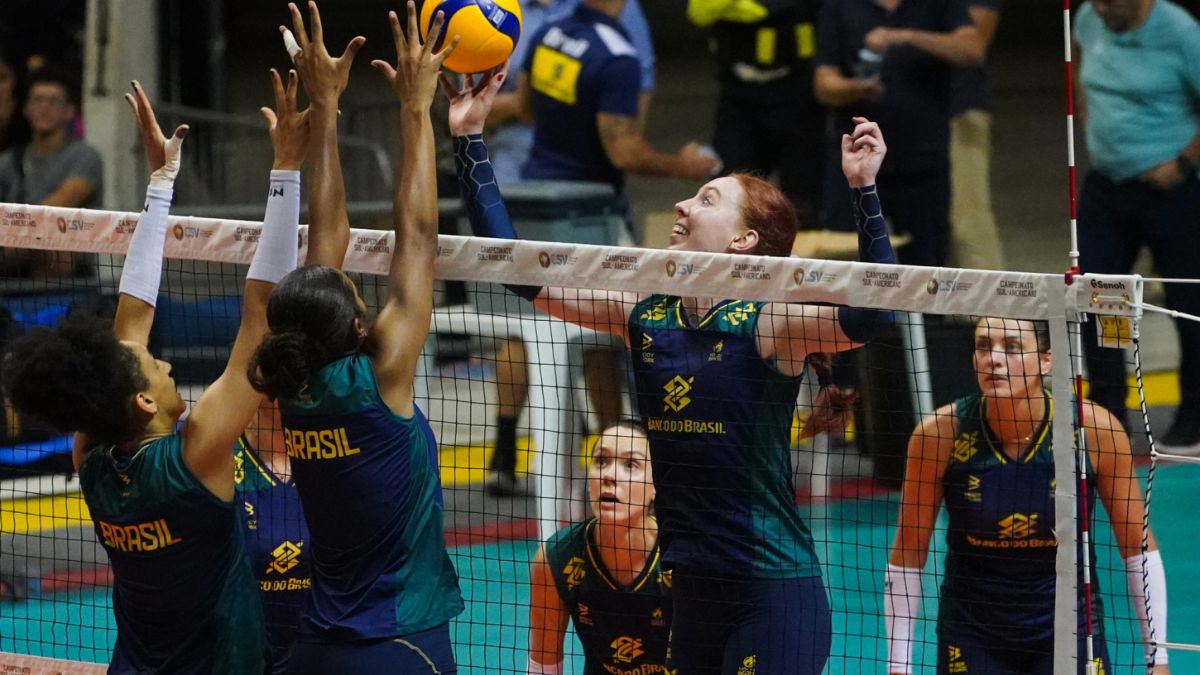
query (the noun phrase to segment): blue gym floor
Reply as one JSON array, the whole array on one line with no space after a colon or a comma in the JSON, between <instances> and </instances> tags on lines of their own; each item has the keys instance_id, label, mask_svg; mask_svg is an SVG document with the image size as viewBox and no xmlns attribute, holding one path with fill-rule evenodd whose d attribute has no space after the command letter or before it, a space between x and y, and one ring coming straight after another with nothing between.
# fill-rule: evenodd
<instances>
[{"instance_id":1,"label":"blue gym floor","mask_svg":"<svg viewBox=\"0 0 1200 675\"><path fill-rule=\"evenodd\" d=\"M833 653L827 668L828 673L879 673L884 652L883 629L880 606L883 565L895 518L897 495L879 498L845 501L809 508L808 516L826 568L825 577L835 611ZM526 660L527 628L527 569L535 546L533 541L514 541L452 550L468 606L453 627L461 673L523 672ZM107 588L51 594L21 603L0 602L0 650L57 658L105 662L114 634ZM1200 577L1193 572L1200 549L1192 518L1197 506L1196 485L1200 484L1200 466L1159 468L1154 488L1152 525L1162 548L1168 575L1171 641L1200 644ZM1100 517L1095 525L1098 555L1097 578L1105 592L1107 628L1115 673L1142 673L1133 643L1136 627L1125 593L1124 569L1112 545L1110 528ZM924 620L918 624L917 672L930 672L935 662L933 624ZM1200 653L1173 652L1171 665L1174 673L1200 673ZM568 660L577 664L566 672L582 672L577 643L568 635ZM926 574L926 598L936 597L936 580ZM923 616L936 616L936 602L931 599L923 607ZM934 546L941 547L942 535L937 534ZM940 569L940 553L931 556Z\"/></svg>"}]
</instances>

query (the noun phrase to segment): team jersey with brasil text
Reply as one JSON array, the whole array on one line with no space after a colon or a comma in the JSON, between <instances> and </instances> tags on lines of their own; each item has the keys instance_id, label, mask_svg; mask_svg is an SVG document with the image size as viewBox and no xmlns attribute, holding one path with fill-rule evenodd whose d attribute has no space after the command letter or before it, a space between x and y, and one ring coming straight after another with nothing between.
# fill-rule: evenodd
<instances>
[{"instance_id":1,"label":"team jersey with brasil text","mask_svg":"<svg viewBox=\"0 0 1200 675\"><path fill-rule=\"evenodd\" d=\"M649 554L644 569L628 586L620 585L608 571L595 544L593 531L597 523L594 518L560 529L546 543L547 561L559 595L570 614L586 658L584 675L647 675L666 672L665 665L672 609L669 593L671 578L660 566L660 551L657 544Z\"/></svg>"},{"instance_id":2,"label":"team jersey with brasil text","mask_svg":"<svg viewBox=\"0 0 1200 675\"><path fill-rule=\"evenodd\" d=\"M89 452L80 469L81 485L99 540L108 553L113 571L113 608L118 630L109 673L262 674L266 658L262 609L245 549L235 502L224 502L213 495L183 463L181 434L177 433L147 442L130 454L122 454L112 447L99 447Z\"/></svg>"},{"instance_id":3,"label":"team jersey with brasil text","mask_svg":"<svg viewBox=\"0 0 1200 675\"><path fill-rule=\"evenodd\" d=\"M1018 459L1007 458L986 421L987 398L979 394L956 400L957 430L952 453L943 478L944 498L949 517L945 571L940 609L939 630L1018 642L1053 639L1057 548L1054 500L1055 482L1052 438L1053 400L1046 391L1046 412L1044 420ZM1094 630L1101 635L1103 610L1097 582L1093 581ZM1095 490L1089 482L1089 513L1094 512Z\"/></svg>"},{"instance_id":4,"label":"team jersey with brasil text","mask_svg":"<svg viewBox=\"0 0 1200 675\"><path fill-rule=\"evenodd\" d=\"M272 673L285 673L292 645L296 638L302 606L311 584L311 557L308 532L298 492L292 482L277 477L244 437L234 448L236 496L241 508L243 530L265 615Z\"/></svg>"},{"instance_id":5,"label":"team jersey with brasil text","mask_svg":"<svg viewBox=\"0 0 1200 675\"><path fill-rule=\"evenodd\" d=\"M312 590L306 601L303 628L325 642L400 636L437 627L461 612L464 607L456 575L444 544L442 495L433 433L419 408L410 419L396 415L381 398L372 365L367 355L355 354L330 363L312 377L298 398L279 401L286 449L309 529L312 560Z\"/></svg>"},{"instance_id":6,"label":"team jersey with brasil text","mask_svg":"<svg viewBox=\"0 0 1200 675\"><path fill-rule=\"evenodd\" d=\"M801 380L781 374L758 354L756 329L763 303L735 300L720 302L695 327L688 324L679 298L654 294L638 303L629 319L629 337L632 348L639 410L649 433L661 541L666 565L737 578L780 579L807 578L821 575L812 539L796 505L790 450L790 430Z\"/></svg>"}]
</instances>

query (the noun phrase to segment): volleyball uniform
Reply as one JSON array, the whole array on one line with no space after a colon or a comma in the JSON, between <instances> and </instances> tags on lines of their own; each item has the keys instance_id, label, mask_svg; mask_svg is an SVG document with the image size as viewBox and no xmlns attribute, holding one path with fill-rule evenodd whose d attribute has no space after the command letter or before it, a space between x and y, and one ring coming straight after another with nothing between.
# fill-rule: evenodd
<instances>
[{"instance_id":1,"label":"volleyball uniform","mask_svg":"<svg viewBox=\"0 0 1200 675\"><path fill-rule=\"evenodd\" d=\"M955 402L958 424L952 453L943 478L944 498L949 517L945 571L939 613L939 673L1052 673L1057 540L1053 531L1055 478L1051 427L1054 401L1046 391L1046 413L1033 438L1016 461L1006 456L986 421L987 398L979 393ZM1097 582L1093 579L1093 622L1098 654L1108 664L1103 638L1103 607ZM1095 484L1089 482L1089 512L1094 512ZM1084 626L1084 604L1080 597L1080 627Z\"/></svg>"},{"instance_id":2,"label":"volleyball uniform","mask_svg":"<svg viewBox=\"0 0 1200 675\"><path fill-rule=\"evenodd\" d=\"M92 449L79 469L82 488L98 538L108 553L113 571L113 609L118 629L109 674L158 672L207 674L218 673L262 675L267 657L261 609L234 502L225 502L214 496L184 464L180 432L147 442L131 454L119 454L113 446Z\"/></svg>"},{"instance_id":3,"label":"volleyball uniform","mask_svg":"<svg viewBox=\"0 0 1200 675\"><path fill-rule=\"evenodd\" d=\"M285 672L292 646L297 634L300 613L311 584L311 556L308 530L298 492L293 483L277 477L243 437L235 447L235 488L242 518L243 531L264 611L271 662L269 672L276 674Z\"/></svg>"},{"instance_id":4,"label":"volleyball uniform","mask_svg":"<svg viewBox=\"0 0 1200 675\"><path fill-rule=\"evenodd\" d=\"M644 570L628 585L619 584L607 570L594 540L595 518L560 529L546 543L546 558L559 596L569 612L586 658L584 675L639 675L664 672L672 605L668 594L671 583L670 573L662 571L658 544L649 552Z\"/></svg>"},{"instance_id":5,"label":"volleyball uniform","mask_svg":"<svg viewBox=\"0 0 1200 675\"><path fill-rule=\"evenodd\" d=\"M381 398L370 358L358 353L330 363L313 376L298 398L280 401L286 448L311 535L312 591L307 597L302 622L303 639L327 643L405 636L436 629L461 612L464 607L457 579L443 540L443 506L434 435L419 408L410 419L395 414Z\"/></svg>"},{"instance_id":6,"label":"volleyball uniform","mask_svg":"<svg viewBox=\"0 0 1200 675\"><path fill-rule=\"evenodd\" d=\"M830 616L811 535L796 506L790 450L790 430L801 380L781 374L759 355L757 341L758 316L766 303L731 300L716 305L695 327L689 324L678 297L656 295L640 300L629 319L638 403L650 440L664 567L673 570L674 612L670 661L681 675L720 671L722 665L751 663L758 674L820 672L829 652Z\"/></svg>"},{"instance_id":7,"label":"volleyball uniform","mask_svg":"<svg viewBox=\"0 0 1200 675\"><path fill-rule=\"evenodd\" d=\"M635 48L618 20L581 4L569 15L549 23L531 37L529 53L521 67L529 80L534 121L534 137L528 161L522 172L522 178L540 180L578 180L607 183L622 191L625 173L613 165L604 149L597 125L597 114L602 113L631 118L638 117L642 75Z\"/></svg>"}]
</instances>

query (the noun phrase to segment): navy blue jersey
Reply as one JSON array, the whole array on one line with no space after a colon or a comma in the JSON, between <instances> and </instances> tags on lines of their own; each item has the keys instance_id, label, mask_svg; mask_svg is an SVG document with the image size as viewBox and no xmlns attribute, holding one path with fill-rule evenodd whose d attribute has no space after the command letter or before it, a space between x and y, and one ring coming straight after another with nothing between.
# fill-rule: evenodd
<instances>
[{"instance_id":1,"label":"navy blue jersey","mask_svg":"<svg viewBox=\"0 0 1200 675\"><path fill-rule=\"evenodd\" d=\"M184 464L180 432L147 442L131 454L122 454L112 447L93 449L79 467L82 490L93 520L97 537L107 552L113 571L113 610L118 628L109 674L160 672L195 674L225 673L262 675L266 655L262 610L258 601L234 502L225 502L214 496Z\"/></svg>"},{"instance_id":2,"label":"navy blue jersey","mask_svg":"<svg viewBox=\"0 0 1200 675\"><path fill-rule=\"evenodd\" d=\"M660 567L660 548L655 544L641 573L627 587L616 581L606 568L595 543L593 531L597 524L594 518L561 529L546 542L546 558L559 596L570 614L586 658L584 675L635 675L664 672L672 611L668 591L672 577Z\"/></svg>"},{"instance_id":3,"label":"navy blue jersey","mask_svg":"<svg viewBox=\"0 0 1200 675\"><path fill-rule=\"evenodd\" d=\"M410 419L398 416L381 400L370 358L360 354L336 360L314 375L298 398L279 403L287 451L311 535L312 587L304 611L305 628L326 642L398 636L438 627L463 610L457 579L444 543L442 498L434 436L419 408Z\"/></svg>"},{"instance_id":4,"label":"navy blue jersey","mask_svg":"<svg viewBox=\"0 0 1200 675\"><path fill-rule=\"evenodd\" d=\"M1054 531L1054 461L1051 430L1054 403L1047 391L1046 417L1017 461L1006 457L986 421L987 398L978 394L955 401L958 424L953 452L943 478L944 498L949 517L947 536L948 548L940 609L939 627L957 635L974 635L1021 643L1053 638L1057 543ZM1103 616L1098 584L1093 581L1095 616ZM1095 496L1094 483L1089 483L1089 513L1094 510ZM1102 621L1096 621L1096 632L1102 632Z\"/></svg>"},{"instance_id":5,"label":"navy blue jersey","mask_svg":"<svg viewBox=\"0 0 1200 675\"><path fill-rule=\"evenodd\" d=\"M796 506L790 450L790 431L801 380L783 375L758 354L756 329L763 303L734 300L717 304L695 328L686 322L679 297L656 295L641 300L629 318L629 339L632 346L639 410L647 426L654 466L655 501L666 563L738 578L781 579L820 576L811 535Z\"/></svg>"},{"instance_id":6,"label":"navy blue jersey","mask_svg":"<svg viewBox=\"0 0 1200 675\"><path fill-rule=\"evenodd\" d=\"M244 438L235 448L235 490L241 507L243 531L263 606L271 655L271 673L283 673L286 669L289 655L297 634L302 606L311 584L311 554L308 531L298 491L290 480L283 480L276 476Z\"/></svg>"},{"instance_id":7,"label":"navy blue jersey","mask_svg":"<svg viewBox=\"0 0 1200 675\"><path fill-rule=\"evenodd\" d=\"M641 75L636 51L620 23L611 17L581 5L570 15L548 24L533 36L526 62L522 66L529 79L534 117L534 140L529 159L522 173L524 179L551 179L602 182L621 188L624 174L610 162L601 141L597 124L597 114L604 113L634 118L638 115Z\"/></svg>"}]
</instances>

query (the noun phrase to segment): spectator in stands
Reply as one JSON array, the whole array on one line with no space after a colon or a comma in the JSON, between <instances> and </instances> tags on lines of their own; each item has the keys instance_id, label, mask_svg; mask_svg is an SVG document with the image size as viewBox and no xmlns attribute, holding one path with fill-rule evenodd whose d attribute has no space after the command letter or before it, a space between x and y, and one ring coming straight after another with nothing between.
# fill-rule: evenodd
<instances>
[{"instance_id":1,"label":"spectator in stands","mask_svg":"<svg viewBox=\"0 0 1200 675\"><path fill-rule=\"evenodd\" d=\"M1084 124L1091 168L1085 179L1079 202L1079 245L1081 270L1092 273L1128 273L1142 247L1149 246L1158 273L1171 278L1194 278L1200 256L1200 240L1195 235L1196 212L1200 210L1200 121L1200 24L1170 0L1098 0L1081 6L1075 24L1077 82L1082 91L1077 118ZM1178 318L1181 357L1179 375L1182 398L1171 429L1157 441L1177 451L1200 451L1200 323ZM1097 347L1094 322L1085 323L1085 344L1092 399L1125 421L1126 379L1123 350ZM1200 315L1200 287L1186 284L1166 285L1166 304L1173 310Z\"/></svg>"},{"instance_id":2,"label":"spectator in stands","mask_svg":"<svg viewBox=\"0 0 1200 675\"><path fill-rule=\"evenodd\" d=\"M24 64L4 45L0 43L0 153L14 146L29 143L29 125L21 110L24 97L23 82Z\"/></svg>"},{"instance_id":3,"label":"spectator in stands","mask_svg":"<svg viewBox=\"0 0 1200 675\"><path fill-rule=\"evenodd\" d=\"M96 150L89 145L70 136L68 127L78 110L78 93L75 79L66 71L50 66L30 74L24 112L31 129L29 143L15 146L0 156L0 201L73 208L96 206L102 192L102 161ZM13 275L62 275L76 272L84 258L66 253L31 254L16 258L10 251L0 262L3 273Z\"/></svg>"},{"instance_id":4,"label":"spectator in stands","mask_svg":"<svg viewBox=\"0 0 1200 675\"><path fill-rule=\"evenodd\" d=\"M991 159L991 130L992 118L989 108L986 73L983 67L958 69L953 76L951 90L950 164L951 168L951 233L950 262L955 266L986 269L1002 269L1004 265L1003 251L991 203L990 169ZM969 13L986 51L990 46L999 22L1002 0L968 0Z\"/></svg>"},{"instance_id":5,"label":"spectator in stands","mask_svg":"<svg viewBox=\"0 0 1200 675\"><path fill-rule=\"evenodd\" d=\"M826 111L814 96L812 60L815 52L815 26L820 0L688 0L688 18L700 27L711 27L711 44L717 61L719 90L713 145L727 172L753 172L768 175L777 170L780 187L795 205L801 230L815 227L820 210L825 148L824 132Z\"/></svg>"},{"instance_id":6,"label":"spectator in stands","mask_svg":"<svg viewBox=\"0 0 1200 675\"><path fill-rule=\"evenodd\" d=\"M853 115L866 116L888 130L892 159L879 175L880 190L888 194L890 215L897 231L911 235L911 243L900 250L901 263L940 266L947 263L949 240L949 151L950 83L955 67L978 67L984 59L984 44L971 21L966 0L934 0L919 3L896 0L843 0L825 4L818 27L815 90L818 99L834 108L835 138ZM846 230L852 220L846 186L829 171L826 183L826 209L833 227Z\"/></svg>"},{"instance_id":7,"label":"spectator in stands","mask_svg":"<svg viewBox=\"0 0 1200 675\"><path fill-rule=\"evenodd\" d=\"M522 64L515 93L499 96L489 120L493 125L515 118L533 120L534 136L530 157L521 174L524 179L590 181L612 185L623 210L625 173L698 179L712 175L718 161L693 141L674 154L659 153L645 140L642 110L643 75L634 43L619 21L627 0L582 0L573 12L553 20L526 38L530 49ZM512 494L515 489L515 425L527 394L527 360L523 343L513 340L502 343L496 357L499 405L497 442L488 481L489 492L500 495ZM617 354L608 350L589 350L584 353L585 378L602 428L616 421L622 411Z\"/></svg>"},{"instance_id":8,"label":"spectator in stands","mask_svg":"<svg viewBox=\"0 0 1200 675\"><path fill-rule=\"evenodd\" d=\"M519 118L512 118L496 127L492 132L490 145L497 181L503 185L521 181L521 169L528 160L533 140L532 126ZM655 85L655 55L649 26L638 0L628 0L618 19L636 51L641 70L641 98L639 107L644 120ZM574 12L582 0L521 0L522 12L522 34L527 37L536 34L547 21L552 21ZM524 64L532 41L528 39L519 40L510 61L515 64ZM516 92L516 77L505 84L504 93Z\"/></svg>"}]
</instances>

